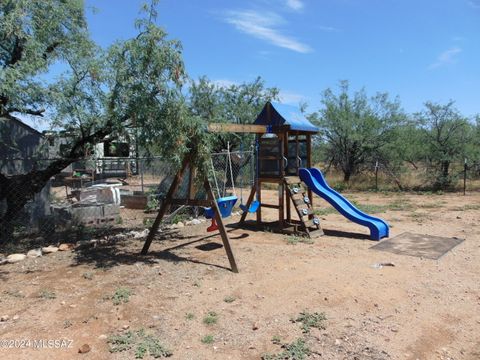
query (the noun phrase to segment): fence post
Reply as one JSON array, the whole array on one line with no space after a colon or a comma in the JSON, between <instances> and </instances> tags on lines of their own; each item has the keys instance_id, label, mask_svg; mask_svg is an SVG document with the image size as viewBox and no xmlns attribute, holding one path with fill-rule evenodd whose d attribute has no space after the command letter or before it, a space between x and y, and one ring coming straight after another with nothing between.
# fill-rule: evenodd
<instances>
[{"instance_id":1,"label":"fence post","mask_svg":"<svg viewBox=\"0 0 480 360\"><path fill-rule=\"evenodd\" d=\"M378 191L378 159L375 164L375 190Z\"/></svg>"},{"instance_id":2,"label":"fence post","mask_svg":"<svg viewBox=\"0 0 480 360\"><path fill-rule=\"evenodd\" d=\"M463 193L464 197L466 194L466 188L467 172L467 158L465 158L464 161L464 170Z\"/></svg>"},{"instance_id":3,"label":"fence post","mask_svg":"<svg viewBox=\"0 0 480 360\"><path fill-rule=\"evenodd\" d=\"M136 168L139 170L140 170L141 186L141 191L143 195L144 193L144 166L143 159L138 163L139 165L140 166Z\"/></svg>"}]
</instances>

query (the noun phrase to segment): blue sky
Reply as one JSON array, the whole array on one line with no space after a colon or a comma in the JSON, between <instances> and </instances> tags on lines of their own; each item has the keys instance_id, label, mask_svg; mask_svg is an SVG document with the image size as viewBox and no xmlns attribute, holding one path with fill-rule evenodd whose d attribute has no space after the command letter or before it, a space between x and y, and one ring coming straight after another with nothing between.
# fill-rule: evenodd
<instances>
[{"instance_id":1,"label":"blue sky","mask_svg":"<svg viewBox=\"0 0 480 360\"><path fill-rule=\"evenodd\" d=\"M309 104L308 111L314 111L320 107L320 93L328 87L335 88L341 79L349 80L353 91L365 87L369 95L382 90L399 97L405 110L409 112L419 111L426 100L445 102L452 98L461 112L469 116L480 112L480 0L240 0L162 0L159 6L158 24L165 28L171 37L181 41L184 48L184 59L188 74L195 79L204 74L212 80L225 84L246 82L260 76L270 85L280 88L283 102L296 105L303 100ZM89 27L92 36L101 46L107 46L117 39L125 39L135 35L134 20L138 15L142 0L86 0L87 7L95 7L97 11L87 10Z\"/></svg>"},{"instance_id":2,"label":"blue sky","mask_svg":"<svg viewBox=\"0 0 480 360\"><path fill-rule=\"evenodd\" d=\"M465 116L480 113L480 0L258 0L226 1L162 0L159 6L158 24L166 28L170 36L181 41L184 48L184 59L188 73L193 79L205 74L211 79L225 84L249 81L260 75L271 86L279 86L284 102L295 104L305 100L312 111L320 107L320 93L327 87L335 88L341 79L349 80L354 91L364 86L370 95L378 91L387 91L393 96L398 95L405 110L409 112L419 111L426 100L445 102L452 98ZM105 46L118 38L127 38L135 34L133 23L142 1L112 0L88 0L87 5L96 7L97 13L88 12L88 20L93 39Z\"/></svg>"}]
</instances>

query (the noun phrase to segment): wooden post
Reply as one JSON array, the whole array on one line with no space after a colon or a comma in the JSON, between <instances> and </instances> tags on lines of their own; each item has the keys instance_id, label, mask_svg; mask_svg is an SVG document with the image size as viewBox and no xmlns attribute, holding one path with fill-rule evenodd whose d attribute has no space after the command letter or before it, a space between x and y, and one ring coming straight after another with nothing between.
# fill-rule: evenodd
<instances>
[{"instance_id":1,"label":"wooden post","mask_svg":"<svg viewBox=\"0 0 480 360\"><path fill-rule=\"evenodd\" d=\"M261 195L261 186L262 186L260 178L261 171L260 166L261 162L257 159L260 155L260 151L261 137L260 135L256 135L257 149L256 157L257 155L256 183L257 200L260 204L258 209L256 213L256 216L257 224L260 225L262 221L261 210L262 212ZM268 112L268 107L267 110Z\"/></svg>"},{"instance_id":2,"label":"wooden post","mask_svg":"<svg viewBox=\"0 0 480 360\"><path fill-rule=\"evenodd\" d=\"M170 200L171 200L181 181L186 168L190 161L186 158L183 163L181 169L178 171L162 204L155 220L146 239L143 247L140 254L144 255L147 254L152 241L160 225L161 221L171 205Z\"/></svg>"},{"instance_id":3,"label":"wooden post","mask_svg":"<svg viewBox=\"0 0 480 360\"><path fill-rule=\"evenodd\" d=\"M190 199L192 199L192 195L193 197L195 193L195 180L197 173L197 169L194 167L190 169L189 175L188 194L187 198Z\"/></svg>"},{"instance_id":4,"label":"wooden post","mask_svg":"<svg viewBox=\"0 0 480 360\"><path fill-rule=\"evenodd\" d=\"M307 159L306 168L310 168L312 167L312 163L311 144L311 134L307 134L306 137L306 145ZM314 209L313 198L313 194L311 189L309 187L308 191L308 195L312 209L313 210ZM310 213L309 218L309 219L313 219L315 215L311 214Z\"/></svg>"},{"instance_id":5,"label":"wooden post","mask_svg":"<svg viewBox=\"0 0 480 360\"><path fill-rule=\"evenodd\" d=\"M284 196L286 200L286 214L287 222L291 224L291 203L290 198L288 195L288 190L285 185L284 187L283 185ZM287 157L287 161L288 161L289 151L289 133L285 131L285 138L284 151ZM288 170L288 163L287 165L287 172ZM288 173L283 176L289 175Z\"/></svg>"},{"instance_id":6,"label":"wooden post","mask_svg":"<svg viewBox=\"0 0 480 360\"><path fill-rule=\"evenodd\" d=\"M467 173L467 160L465 157L464 162L464 172L463 176L464 174L463 189L463 194L465 197L466 193L466 189Z\"/></svg>"},{"instance_id":7,"label":"wooden post","mask_svg":"<svg viewBox=\"0 0 480 360\"><path fill-rule=\"evenodd\" d=\"M207 179L204 183L205 191L206 189L208 199L211 201L211 205L214 210L215 219L217 223L224 247L228 257L231 269L233 272L238 273L238 269L236 263L229 241L228 235L224 225L220 211L216 200L211 188L210 184Z\"/></svg>"},{"instance_id":8,"label":"wooden post","mask_svg":"<svg viewBox=\"0 0 480 360\"><path fill-rule=\"evenodd\" d=\"M260 205L256 214L257 214L257 224L260 225L262 221L262 217L261 213L262 209L262 195L261 193L262 183L260 179L257 179L257 190L256 188L257 194L257 201L261 202L260 203Z\"/></svg>"},{"instance_id":9,"label":"wooden post","mask_svg":"<svg viewBox=\"0 0 480 360\"><path fill-rule=\"evenodd\" d=\"M284 178L286 174L286 167L284 160L286 154L288 163L288 151L285 155L285 142L288 146L288 138L285 137L286 133L281 133L283 134L278 134L279 138L279 149L281 158L280 163L280 178ZM284 190L283 181L278 184L278 206L279 226L280 230L284 228Z\"/></svg>"},{"instance_id":10,"label":"wooden post","mask_svg":"<svg viewBox=\"0 0 480 360\"><path fill-rule=\"evenodd\" d=\"M299 169L301 164L300 150L299 143L299 137L298 132L295 137L295 145L296 149L295 151L296 155L296 159L295 159L297 164L296 171L296 173L297 177L299 173Z\"/></svg>"}]
</instances>

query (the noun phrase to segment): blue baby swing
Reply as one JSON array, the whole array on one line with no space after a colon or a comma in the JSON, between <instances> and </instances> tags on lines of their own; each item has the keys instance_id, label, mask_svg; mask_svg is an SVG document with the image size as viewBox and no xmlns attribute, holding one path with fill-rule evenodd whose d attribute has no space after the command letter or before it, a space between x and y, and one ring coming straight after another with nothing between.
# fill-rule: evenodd
<instances>
[{"instance_id":1,"label":"blue baby swing","mask_svg":"<svg viewBox=\"0 0 480 360\"><path fill-rule=\"evenodd\" d=\"M217 202L221 217L225 218L231 215L233 207L234 207L238 199L236 195L232 168L231 157L228 143L227 155L228 159L227 165L229 168L231 182L233 191L233 195L225 196L226 192L226 187L227 177L226 177L223 185L223 189L222 196L220 196L220 191L217 180L214 166L212 158L211 160L211 164L215 185L219 198L216 200ZM207 228L207 232L212 232L218 230L218 225L216 222L214 214L215 214L215 210L211 207L205 208L205 217L213 220L212 221L211 225ZM228 169L225 169L225 173L227 173Z\"/></svg>"}]
</instances>

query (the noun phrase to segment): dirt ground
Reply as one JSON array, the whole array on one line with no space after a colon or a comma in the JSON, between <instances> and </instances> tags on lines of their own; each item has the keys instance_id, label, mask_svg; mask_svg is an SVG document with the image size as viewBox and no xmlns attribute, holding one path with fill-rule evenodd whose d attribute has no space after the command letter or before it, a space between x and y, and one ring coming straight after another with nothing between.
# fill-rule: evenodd
<instances>
[{"instance_id":1,"label":"dirt ground","mask_svg":"<svg viewBox=\"0 0 480 360\"><path fill-rule=\"evenodd\" d=\"M350 193L345 196L363 205L368 205L392 225L391 237L405 232L465 238L466 240L438 260L431 260L368 249L377 242L366 239L369 230L352 223L335 213L321 212L322 225L325 230L336 230L310 243L289 244L287 235L236 229L230 232L231 241L240 271L238 275L229 271L227 258L218 235L208 237L205 223L159 234L148 256L138 256L144 240L131 238L100 245L89 249L55 253L0 267L0 316L8 315L7 321L0 322L0 359L132 359L141 340L147 338L159 348L160 344L172 352L171 359L257 359L266 354L280 354L283 350L281 344L290 344L302 339L310 350L306 356L315 359L480 359L480 246L478 221L480 217L480 193L432 195L403 194ZM325 314L324 328L314 328L303 334L300 322L294 321L302 311ZM110 352L112 336L120 336L131 349L119 352ZM23 340L43 340L64 339L69 343L34 345ZM371 265L382 262L394 262L394 267L375 268ZM79 347L89 344L90 352L80 354ZM208 312L216 312L215 319L206 324ZM141 329L147 334L127 339ZM317 199L316 204L323 209L329 206ZM273 219L275 211L266 214Z\"/></svg>"}]
</instances>

